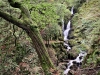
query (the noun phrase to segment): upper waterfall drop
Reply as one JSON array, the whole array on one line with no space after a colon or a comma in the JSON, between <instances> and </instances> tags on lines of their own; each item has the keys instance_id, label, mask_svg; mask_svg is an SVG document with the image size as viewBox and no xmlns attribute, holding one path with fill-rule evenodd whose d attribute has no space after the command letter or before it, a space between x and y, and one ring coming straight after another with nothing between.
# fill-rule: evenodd
<instances>
[{"instance_id":1,"label":"upper waterfall drop","mask_svg":"<svg viewBox=\"0 0 100 75\"><path fill-rule=\"evenodd\" d=\"M69 32L71 28L71 23L69 19L69 23L68 21L65 31L64 29L64 25L63 28L64 40L65 41L69 40L68 39Z\"/></svg>"},{"instance_id":2,"label":"upper waterfall drop","mask_svg":"<svg viewBox=\"0 0 100 75\"><path fill-rule=\"evenodd\" d=\"M74 12L74 5L71 9L71 13L73 16Z\"/></svg>"}]
</instances>

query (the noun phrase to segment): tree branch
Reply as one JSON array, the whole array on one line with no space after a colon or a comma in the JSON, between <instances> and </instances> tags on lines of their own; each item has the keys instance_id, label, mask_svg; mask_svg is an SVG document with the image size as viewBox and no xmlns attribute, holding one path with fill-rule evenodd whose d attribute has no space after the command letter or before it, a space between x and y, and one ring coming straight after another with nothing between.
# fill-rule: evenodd
<instances>
[{"instance_id":1,"label":"tree branch","mask_svg":"<svg viewBox=\"0 0 100 75\"><path fill-rule=\"evenodd\" d=\"M19 8L22 12L22 16L25 18L27 18L31 19L29 10L26 8L28 7L26 7L22 4L18 2L16 2L13 0L8 0L8 1L11 6L15 8Z\"/></svg>"},{"instance_id":2,"label":"tree branch","mask_svg":"<svg viewBox=\"0 0 100 75\"><path fill-rule=\"evenodd\" d=\"M12 16L4 12L3 13L0 9L0 17L1 17L6 20L21 28L24 30L28 29L26 28L28 27L24 24L26 23L24 23L20 20L16 18L15 18Z\"/></svg>"}]
</instances>

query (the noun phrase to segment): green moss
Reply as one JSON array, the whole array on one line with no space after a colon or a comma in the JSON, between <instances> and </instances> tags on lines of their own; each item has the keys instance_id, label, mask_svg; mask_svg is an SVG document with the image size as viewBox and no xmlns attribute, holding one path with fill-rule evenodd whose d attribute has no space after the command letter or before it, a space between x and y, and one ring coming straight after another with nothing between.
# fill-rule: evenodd
<instances>
[{"instance_id":1,"label":"green moss","mask_svg":"<svg viewBox=\"0 0 100 75\"><path fill-rule=\"evenodd\" d=\"M73 46L78 45L77 41L75 40L69 40L69 43Z\"/></svg>"}]
</instances>

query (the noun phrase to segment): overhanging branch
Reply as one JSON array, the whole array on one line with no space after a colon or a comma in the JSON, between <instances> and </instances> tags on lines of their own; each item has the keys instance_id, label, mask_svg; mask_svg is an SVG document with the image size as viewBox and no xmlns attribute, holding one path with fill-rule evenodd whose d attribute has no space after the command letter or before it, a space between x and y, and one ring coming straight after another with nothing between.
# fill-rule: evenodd
<instances>
[{"instance_id":1,"label":"overhanging branch","mask_svg":"<svg viewBox=\"0 0 100 75\"><path fill-rule=\"evenodd\" d=\"M13 0L8 0L8 1L11 6L15 8L19 8L23 14L22 16L25 18L27 18L31 19L30 16L29 10L26 8L28 7L26 7L22 4L20 2L16 2Z\"/></svg>"},{"instance_id":2,"label":"overhanging branch","mask_svg":"<svg viewBox=\"0 0 100 75\"><path fill-rule=\"evenodd\" d=\"M6 20L21 28L24 30L28 29L27 28L27 26L20 20L16 18L15 18L12 16L0 10L0 17L1 17Z\"/></svg>"}]
</instances>

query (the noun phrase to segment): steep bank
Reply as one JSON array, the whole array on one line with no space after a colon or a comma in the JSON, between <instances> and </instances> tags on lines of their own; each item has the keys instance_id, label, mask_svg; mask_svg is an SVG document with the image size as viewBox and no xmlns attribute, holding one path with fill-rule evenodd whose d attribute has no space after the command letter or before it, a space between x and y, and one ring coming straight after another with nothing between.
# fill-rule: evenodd
<instances>
[{"instance_id":1,"label":"steep bank","mask_svg":"<svg viewBox=\"0 0 100 75\"><path fill-rule=\"evenodd\" d=\"M72 44L72 51L70 52L73 56L77 56L79 52L79 50L87 51L88 54L84 62L83 67L90 67L94 68L95 67L100 66L100 24L99 26L100 22L100 0L89 0L89 2L85 2L78 10L78 13L75 14L72 20L73 20L73 30L70 36L71 37L75 38L70 40L69 39L71 46ZM96 74L97 73L93 74L96 75Z\"/></svg>"}]
</instances>

